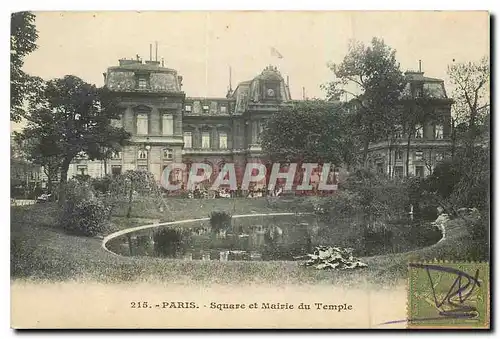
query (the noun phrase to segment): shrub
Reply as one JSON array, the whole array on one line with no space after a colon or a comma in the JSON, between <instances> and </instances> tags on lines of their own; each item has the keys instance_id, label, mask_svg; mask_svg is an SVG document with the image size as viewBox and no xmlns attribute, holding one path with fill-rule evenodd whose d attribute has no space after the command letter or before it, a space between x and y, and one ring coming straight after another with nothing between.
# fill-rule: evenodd
<instances>
[{"instance_id":1,"label":"shrub","mask_svg":"<svg viewBox=\"0 0 500 339\"><path fill-rule=\"evenodd\" d=\"M92 184L93 189L97 192L104 194L109 193L111 188L112 180L113 180L111 176L107 174L107 176L100 178L93 178L91 182Z\"/></svg>"},{"instance_id":2,"label":"shrub","mask_svg":"<svg viewBox=\"0 0 500 339\"><path fill-rule=\"evenodd\" d=\"M471 155L459 153L454 159L450 159L437 165L433 172L422 184L420 189L438 197L441 202L455 209L464 207L475 208L482 210L487 209L489 202L489 186L490 182L489 153L489 149L484 149L478 146Z\"/></svg>"},{"instance_id":3,"label":"shrub","mask_svg":"<svg viewBox=\"0 0 500 339\"><path fill-rule=\"evenodd\" d=\"M316 209L316 213L324 220L348 218L352 217L360 213L362 206L360 202L362 198L357 194L347 190L341 190L343 191L338 191L335 195L328 198L319 203Z\"/></svg>"},{"instance_id":4,"label":"shrub","mask_svg":"<svg viewBox=\"0 0 500 339\"><path fill-rule=\"evenodd\" d=\"M172 228L165 228L154 233L153 237L154 241L154 250L156 254L162 256L173 257L182 251L183 237L180 231Z\"/></svg>"},{"instance_id":5,"label":"shrub","mask_svg":"<svg viewBox=\"0 0 500 339\"><path fill-rule=\"evenodd\" d=\"M489 260L490 238L490 225L489 210L483 211L478 219L470 221L470 227L469 231L474 244L469 252L470 259L478 261Z\"/></svg>"},{"instance_id":6,"label":"shrub","mask_svg":"<svg viewBox=\"0 0 500 339\"><path fill-rule=\"evenodd\" d=\"M210 214L210 223L212 231L213 232L218 232L218 231L226 229L226 230L230 228L232 223L232 217L230 213L223 211L215 211Z\"/></svg>"},{"instance_id":7,"label":"shrub","mask_svg":"<svg viewBox=\"0 0 500 339\"><path fill-rule=\"evenodd\" d=\"M400 179L396 178L390 178L381 174L372 172L366 169L359 169L351 173L339 189L354 193L359 198L357 203L361 206L360 211L369 219L393 219L398 218L404 213L409 204L408 193L408 188L406 183Z\"/></svg>"},{"instance_id":8,"label":"shrub","mask_svg":"<svg viewBox=\"0 0 500 339\"><path fill-rule=\"evenodd\" d=\"M369 226L365 227L363 234L363 247L365 254L372 254L376 253L382 249L384 253L387 248L391 248L393 239L393 234L392 230L387 227L388 226L379 222Z\"/></svg>"},{"instance_id":9,"label":"shrub","mask_svg":"<svg viewBox=\"0 0 500 339\"><path fill-rule=\"evenodd\" d=\"M110 208L104 202L97 198L93 189L89 182L69 181L65 187L66 195L66 200L62 208L62 212L60 215L59 224L66 230L77 235L93 236L103 233L109 229Z\"/></svg>"}]
</instances>

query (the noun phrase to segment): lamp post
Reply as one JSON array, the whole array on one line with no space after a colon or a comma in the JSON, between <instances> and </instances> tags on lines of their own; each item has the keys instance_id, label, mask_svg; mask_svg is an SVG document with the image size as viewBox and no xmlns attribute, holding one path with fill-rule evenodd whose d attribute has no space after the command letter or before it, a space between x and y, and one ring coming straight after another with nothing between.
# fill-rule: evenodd
<instances>
[{"instance_id":1,"label":"lamp post","mask_svg":"<svg viewBox=\"0 0 500 339\"><path fill-rule=\"evenodd\" d=\"M147 170L149 173L150 169L150 155L151 145L147 144L144 148L146 149L147 153Z\"/></svg>"}]
</instances>

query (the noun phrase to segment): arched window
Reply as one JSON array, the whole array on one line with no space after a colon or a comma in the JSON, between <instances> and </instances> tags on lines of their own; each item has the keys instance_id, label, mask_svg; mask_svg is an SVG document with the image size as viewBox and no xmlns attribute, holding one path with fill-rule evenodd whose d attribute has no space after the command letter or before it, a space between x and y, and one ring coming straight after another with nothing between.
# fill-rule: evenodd
<instances>
[{"instance_id":1,"label":"arched window","mask_svg":"<svg viewBox=\"0 0 500 339\"><path fill-rule=\"evenodd\" d=\"M148 153L146 149L140 149L138 152L138 159L141 160L147 160L148 156Z\"/></svg>"},{"instance_id":2,"label":"arched window","mask_svg":"<svg viewBox=\"0 0 500 339\"><path fill-rule=\"evenodd\" d=\"M111 157L111 159L121 159L121 152L119 151L113 151Z\"/></svg>"}]
</instances>

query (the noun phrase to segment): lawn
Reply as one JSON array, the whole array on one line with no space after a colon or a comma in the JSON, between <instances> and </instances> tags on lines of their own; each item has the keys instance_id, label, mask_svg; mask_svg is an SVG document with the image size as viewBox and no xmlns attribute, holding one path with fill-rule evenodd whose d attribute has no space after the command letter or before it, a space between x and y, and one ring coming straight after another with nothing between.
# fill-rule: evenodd
<instances>
[{"instance_id":1,"label":"lawn","mask_svg":"<svg viewBox=\"0 0 500 339\"><path fill-rule=\"evenodd\" d=\"M320 271L303 267L296 262L275 261L271 262L233 261L224 262L214 261L189 261L143 257L121 257L104 251L101 246L101 239L70 235L55 226L57 207L52 204L38 204L36 205L11 208L11 274L13 278L58 281L67 280L111 282L138 281L157 281L181 283L219 284L250 283L265 282L273 284L301 284L318 283L352 285L369 283L391 284L405 278L408 261L431 260L435 258L442 260L468 260L467 254L470 248L476 245L470 241L466 225L462 220L453 223L447 231L447 239L433 246L408 253L362 258L369 268L350 271ZM160 221L207 217L211 210L230 210L234 214L240 214L290 211L290 205L283 201L279 203L271 203L262 199L231 199L201 200L172 199L169 208L162 213L152 204L145 202L135 204L132 213L132 219L125 223L126 204L116 207L113 217L114 229L120 229Z\"/></svg>"}]
</instances>

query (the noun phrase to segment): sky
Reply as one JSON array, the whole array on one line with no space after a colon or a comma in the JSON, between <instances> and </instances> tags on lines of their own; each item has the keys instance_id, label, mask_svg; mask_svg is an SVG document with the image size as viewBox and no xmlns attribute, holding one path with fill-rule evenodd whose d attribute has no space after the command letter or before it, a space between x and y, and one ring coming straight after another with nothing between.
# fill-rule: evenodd
<instances>
[{"instance_id":1,"label":"sky","mask_svg":"<svg viewBox=\"0 0 500 339\"><path fill-rule=\"evenodd\" d=\"M368 12L270 11L264 12L254 11L236 12L214 11L208 12L194 11L158 12L36 12L36 25L39 32L38 49L25 59L24 71L48 79L72 74L99 86L103 85L103 73L108 67L118 65L119 58L134 58L137 53L145 60L149 58L149 45L153 43L153 58L155 57L154 44L158 42L158 59L164 58L165 67L176 69L183 78L183 88L187 96L225 97L229 81L229 67L231 67L233 90L238 82L252 79L270 64L278 67L284 77L289 76L292 99L301 99L303 86L307 97L325 97L320 85L332 79L332 73L327 66L327 62L342 62L351 38L368 44L373 37L383 38L386 43L397 51L396 56L403 70L418 69L418 61L422 59L422 69L427 76L446 79L446 70L449 63L476 60L489 53L489 18L487 12L437 12ZM272 46L284 57L279 59L271 54Z\"/></svg>"}]
</instances>

